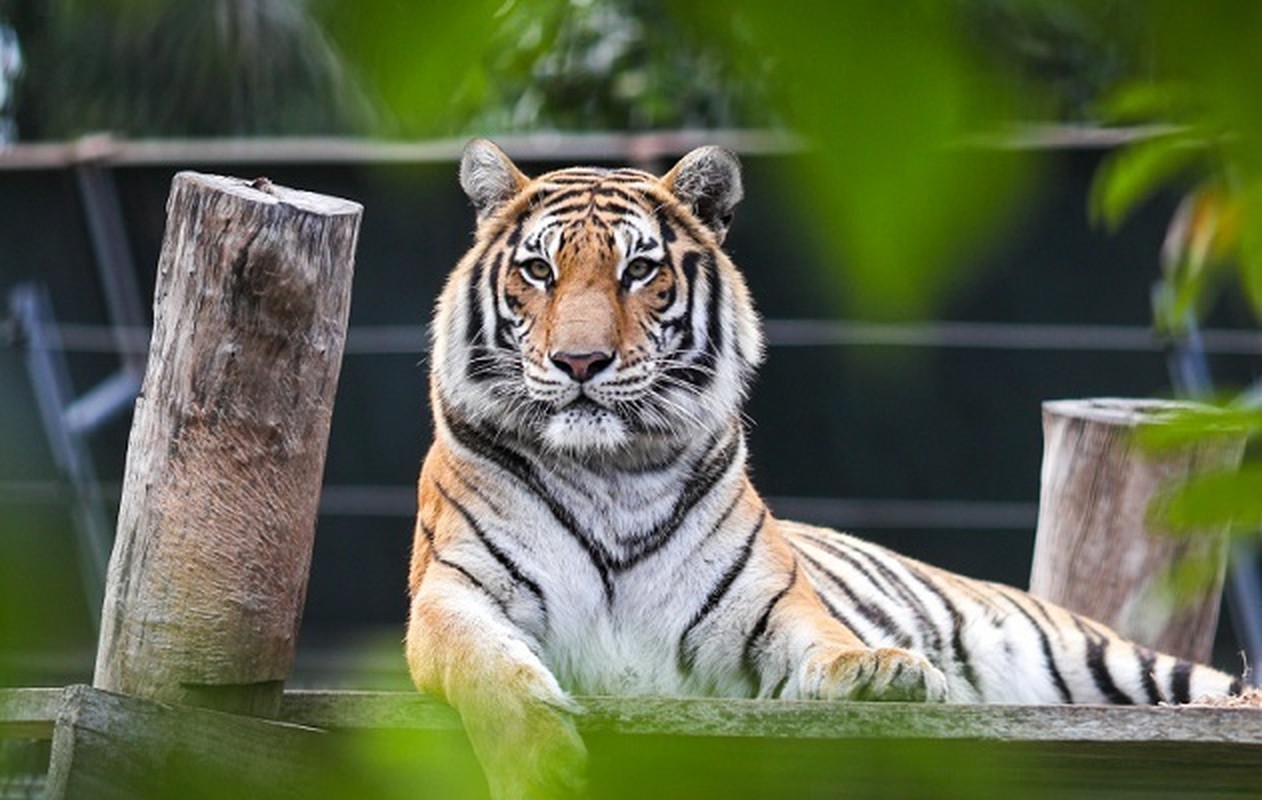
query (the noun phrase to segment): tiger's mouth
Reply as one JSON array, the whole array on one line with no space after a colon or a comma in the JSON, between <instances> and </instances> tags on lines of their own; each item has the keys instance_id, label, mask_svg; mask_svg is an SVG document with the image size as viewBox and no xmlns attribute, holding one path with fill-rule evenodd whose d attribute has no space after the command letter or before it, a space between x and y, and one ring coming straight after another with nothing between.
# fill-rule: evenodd
<instances>
[{"instance_id":1,"label":"tiger's mouth","mask_svg":"<svg viewBox=\"0 0 1262 800\"><path fill-rule=\"evenodd\" d=\"M577 395L573 400L561 407L561 410L578 412L583 413L591 413L608 412L611 410L589 395L584 391Z\"/></svg>"}]
</instances>

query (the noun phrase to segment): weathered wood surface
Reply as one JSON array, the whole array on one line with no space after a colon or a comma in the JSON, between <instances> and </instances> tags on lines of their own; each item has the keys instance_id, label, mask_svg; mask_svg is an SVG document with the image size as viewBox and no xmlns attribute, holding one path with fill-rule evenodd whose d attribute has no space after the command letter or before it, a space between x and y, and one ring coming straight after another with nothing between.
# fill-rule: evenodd
<instances>
[{"instance_id":1,"label":"weathered wood surface","mask_svg":"<svg viewBox=\"0 0 1262 800\"><path fill-rule=\"evenodd\" d=\"M1262 708L1050 706L948 706L701 699L579 698L586 711L577 721L589 748L591 797L831 797L844 787L847 797L938 796L948 773L957 797L1262 797ZM72 753L90 752L86 767L95 782L124 781L134 786L192 773L217 791L170 796L253 797L243 780L315 792L307 797L482 797L485 791L454 711L436 700L409 692L286 691L280 714L297 732L268 722L114 696L80 687L68 688L66 709L87 707L91 713L63 711L59 722L73 730ZM102 786L78 775L85 762L64 762L65 743L57 742L53 786L69 780L94 791ZM48 712L46 689L22 700L30 718L33 699ZM0 691L0 710L18 706L10 700L18 690ZM310 739L305 726L328 728L333 735ZM425 789L437 786L452 789L427 795Z\"/></svg>"},{"instance_id":2,"label":"weathered wood surface","mask_svg":"<svg viewBox=\"0 0 1262 800\"><path fill-rule=\"evenodd\" d=\"M85 685L66 689L57 717L47 784L47 800L121 800L132 798L234 797L241 798L310 798L318 788L316 765L325 734L314 729L186 706L180 707L99 691Z\"/></svg>"},{"instance_id":3,"label":"weathered wood surface","mask_svg":"<svg viewBox=\"0 0 1262 800\"><path fill-rule=\"evenodd\" d=\"M51 737L53 725L64 690L60 688L21 688L17 689L0 689L0 738L18 738L45 739Z\"/></svg>"},{"instance_id":4,"label":"weathered wood surface","mask_svg":"<svg viewBox=\"0 0 1262 800\"><path fill-rule=\"evenodd\" d=\"M110 563L94 683L97 687L136 696L262 714L274 712L291 667L305 593L328 431L346 331L354 253L362 209L357 203L254 182L185 172L175 177L168 203L167 229L158 266L154 326L148 368L133 419L115 546Z\"/></svg>"},{"instance_id":5,"label":"weathered wood surface","mask_svg":"<svg viewBox=\"0 0 1262 800\"><path fill-rule=\"evenodd\" d=\"M1044 452L1039 513L1030 586L1031 593L1098 620L1137 642L1196 661L1208 661L1216 627L1226 555L1224 531L1206 531L1194 536L1165 534L1147 521L1151 500L1180 480L1205 471L1238 467L1243 453L1244 436L1225 436L1157 455L1145 452L1132 441L1133 432L1141 425L1160 424L1160 415L1185 406L1171 401L1100 399L1050 402L1043 404ZM1166 582L1173 566L1192 558L1209 560L1215 565L1216 579L1195 597L1174 598Z\"/></svg>"},{"instance_id":6,"label":"weathered wood surface","mask_svg":"<svg viewBox=\"0 0 1262 800\"><path fill-rule=\"evenodd\" d=\"M640 698L585 697L578 700L585 712L576 720L581 731L636 735L820 739L888 738L973 739L1036 742L1155 742L1240 744L1256 747L1262 758L1262 708L1197 706L1005 705L937 705L910 703L832 703L805 701L699 698ZM329 729L460 729L457 712L440 701L416 692L286 691L278 718L294 723Z\"/></svg>"},{"instance_id":7,"label":"weathered wood surface","mask_svg":"<svg viewBox=\"0 0 1262 800\"><path fill-rule=\"evenodd\" d=\"M1262 748L1262 708L1200 706L930 705L907 703L847 703L701 698L637 698L585 697L578 700L586 712L577 719L581 730L622 734L770 738L923 738L1000 740L1038 742L1150 742L1236 744ZM331 690L286 690L278 714L278 720L312 728L343 730L394 729L459 730L461 726L457 713L440 700L417 693ZM41 732L50 733L66 693L79 691L81 687L65 689L0 689L0 723L38 738Z\"/></svg>"},{"instance_id":8,"label":"weathered wood surface","mask_svg":"<svg viewBox=\"0 0 1262 800\"><path fill-rule=\"evenodd\" d=\"M918 797L1001 798L1252 798L1262 796L1262 708L1068 706L968 706L701 699L615 698L586 697L578 699L585 712L576 721L589 750L588 793L591 799L724 797L728 798L832 797L861 798ZM455 711L431 698L409 693L286 692L281 718L346 733L395 731L394 745L422 752L441 745L432 732L448 731L463 744ZM425 775L447 770L458 775L459 752L447 751L441 766L428 765ZM451 796L478 797L477 791Z\"/></svg>"}]
</instances>

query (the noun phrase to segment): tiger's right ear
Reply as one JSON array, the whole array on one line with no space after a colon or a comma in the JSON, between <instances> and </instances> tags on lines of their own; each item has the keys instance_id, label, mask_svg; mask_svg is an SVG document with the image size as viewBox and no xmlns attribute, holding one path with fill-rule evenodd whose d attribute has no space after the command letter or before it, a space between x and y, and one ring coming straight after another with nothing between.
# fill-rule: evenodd
<instances>
[{"instance_id":1,"label":"tiger's right ear","mask_svg":"<svg viewBox=\"0 0 1262 800\"><path fill-rule=\"evenodd\" d=\"M465 147L460 164L459 177L461 186L474 205L479 223L484 220L519 192L530 181L497 145L486 139L475 139Z\"/></svg>"}]
</instances>

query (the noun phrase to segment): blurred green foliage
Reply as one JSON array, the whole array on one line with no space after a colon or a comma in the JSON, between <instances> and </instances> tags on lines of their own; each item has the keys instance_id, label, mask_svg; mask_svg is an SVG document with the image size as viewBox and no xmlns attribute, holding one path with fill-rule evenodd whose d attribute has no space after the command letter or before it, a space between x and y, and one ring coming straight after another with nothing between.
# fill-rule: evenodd
<instances>
[{"instance_id":1,"label":"blurred green foliage","mask_svg":"<svg viewBox=\"0 0 1262 800\"><path fill-rule=\"evenodd\" d=\"M1173 485L1154 502L1149 515L1157 527L1176 535L1192 536L1223 532L1232 536L1255 538L1262 530L1262 455L1248 448L1262 437L1262 407L1238 405L1225 401L1219 405L1194 406L1172 413L1157 424L1142 426L1135 431L1138 444L1156 457L1191 447L1207 448L1245 446L1245 457L1240 470L1215 470L1191 477L1187 482Z\"/></svg>"},{"instance_id":2,"label":"blurred green foliage","mask_svg":"<svg viewBox=\"0 0 1262 800\"><path fill-rule=\"evenodd\" d=\"M1000 235L1039 175L1032 156L969 146L971 139L1026 121L1093 120L1166 126L1108 158L1091 201L1096 218L1115 227L1142 201L1177 181L1192 193L1185 227L1167 248L1168 305L1158 315L1172 329L1224 275L1236 274L1262 314L1262 108L1253 85L1262 71L1262 49L1255 41L1262 5L1217 0L1132 2L1079 0L760 1L640 0L473 0L409 3L392 0L0 0L0 18L17 29L28 61L18 97L19 134L28 138L62 138L104 128L135 136L367 133L403 137L518 131L770 126L792 130L806 145L800 172L786 177L785 196L816 224L846 270L840 287L850 313L870 318L930 315L943 308L989 242ZM330 797L354 787L376 797L405 797L428 785L439 796L479 796L483 790L467 756L409 735L387 732L349 738L348 749L329 761ZM878 786L868 796L1015 796L1022 791L995 781L985 754L899 745L852 746L847 761L818 747L814 757ZM1262 525L1262 471L1253 459L1238 476L1208 475L1181 489L1163 508L1171 527L1200 529L1224 522L1245 533ZM641 796L644 784L690 785L689 764L714 755L672 743L642 742L595 765L626 777L627 796ZM0 634L16 638L46 636L56 610L39 606L29 566L41 559L12 549L0 562ZM1208 419L1191 415L1159 433L1167 446L1213 434ZM1256 437L1261 423L1254 411L1233 411L1241 428ZM22 542L8 521L0 543Z\"/></svg>"},{"instance_id":3,"label":"blurred green foliage","mask_svg":"<svg viewBox=\"0 0 1262 800\"><path fill-rule=\"evenodd\" d=\"M1257 102L1256 77L1262 69L1262 52L1253 41L1262 19L1262 5L1218 0L1192 4L1168 0L1146 3L1146 37L1135 45L1144 47L1146 70L1123 77L1097 100L1095 115L1109 124L1155 125L1153 134L1114 151L1103 161L1091 193L1092 217L1115 229L1142 203L1159 192L1175 189L1183 194L1161 249L1161 278L1153 295L1154 326L1161 335L1176 338L1187 336L1189 325L1204 317L1221 292L1241 289L1256 318L1262 321L1262 105ZM1262 412L1255 404L1241 407L1228 397L1220 409L1192 410L1144 433L1140 440L1155 451L1211 440L1229 430L1250 443L1241 470L1199 475L1157 499L1150 516L1164 529L1185 534L1226 530L1235 535L1256 538L1262 530L1262 453L1257 446L1262 430ZM1193 584L1196 570L1191 567L1181 583Z\"/></svg>"},{"instance_id":4,"label":"blurred green foliage","mask_svg":"<svg viewBox=\"0 0 1262 800\"><path fill-rule=\"evenodd\" d=\"M0 21L7 18L16 29L27 59L25 76L18 86L17 126L20 138L66 138L106 130L133 137L353 133L371 130L372 108L303 0L201 0L192 3L169 0L0 0Z\"/></svg>"}]
</instances>

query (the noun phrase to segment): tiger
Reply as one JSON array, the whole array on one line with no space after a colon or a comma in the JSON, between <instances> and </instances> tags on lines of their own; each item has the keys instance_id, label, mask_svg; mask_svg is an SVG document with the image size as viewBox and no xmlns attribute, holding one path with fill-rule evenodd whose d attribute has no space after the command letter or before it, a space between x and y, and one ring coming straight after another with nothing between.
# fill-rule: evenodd
<instances>
[{"instance_id":1,"label":"tiger","mask_svg":"<svg viewBox=\"0 0 1262 800\"><path fill-rule=\"evenodd\" d=\"M435 435L420 471L405 650L411 677L420 690L443 698L457 709L497 799L577 792L583 781L584 747L573 722L579 695L737 697L971 703L1185 703L1198 696L1240 694L1240 678L1138 646L1100 624L1009 587L955 575L841 532L776 518L748 476L742 405L765 351L760 321L744 279L722 247L743 188L738 157L712 145L691 151L661 177L638 169L566 168L529 179L496 144L476 139L462 153L458 178L476 213L475 240L442 289L431 325L430 397Z\"/></svg>"}]
</instances>

